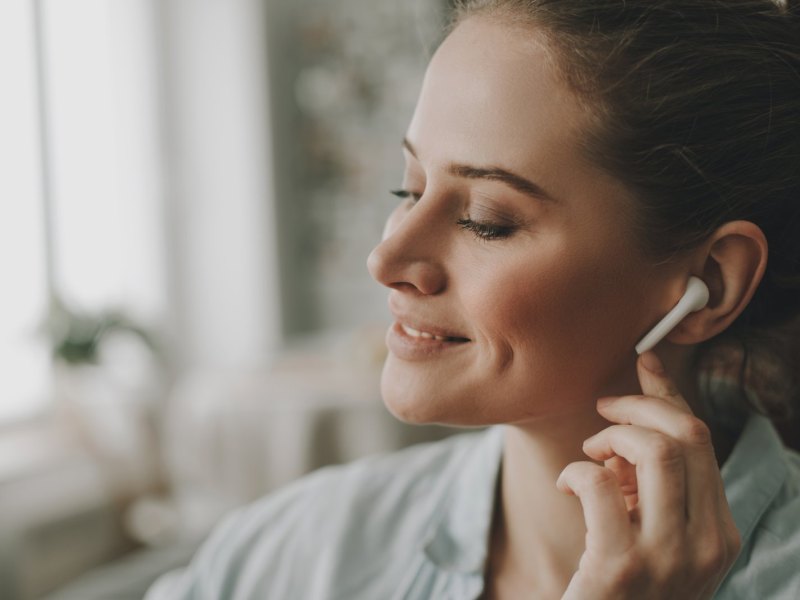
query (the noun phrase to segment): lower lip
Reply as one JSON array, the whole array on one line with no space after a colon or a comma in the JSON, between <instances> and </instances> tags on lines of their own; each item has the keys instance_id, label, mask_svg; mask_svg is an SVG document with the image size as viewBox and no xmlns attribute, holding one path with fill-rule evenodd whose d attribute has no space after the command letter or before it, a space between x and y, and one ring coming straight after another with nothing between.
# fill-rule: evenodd
<instances>
[{"instance_id":1,"label":"lower lip","mask_svg":"<svg viewBox=\"0 0 800 600\"><path fill-rule=\"evenodd\" d=\"M386 343L390 352L398 358L408 360L421 360L436 357L443 353L456 351L468 347L470 342L465 342L438 340L430 338L417 337L409 335L398 322L394 322L387 332Z\"/></svg>"}]
</instances>

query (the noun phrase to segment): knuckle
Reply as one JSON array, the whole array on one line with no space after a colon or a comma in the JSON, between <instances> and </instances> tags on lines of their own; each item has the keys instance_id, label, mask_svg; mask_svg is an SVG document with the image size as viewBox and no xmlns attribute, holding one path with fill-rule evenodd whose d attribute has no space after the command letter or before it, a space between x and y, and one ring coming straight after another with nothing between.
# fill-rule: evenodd
<instances>
[{"instance_id":1,"label":"knuckle","mask_svg":"<svg viewBox=\"0 0 800 600\"><path fill-rule=\"evenodd\" d=\"M674 382L668 381L665 385L664 394L669 397L681 397L681 393L678 389Z\"/></svg>"},{"instance_id":2,"label":"knuckle","mask_svg":"<svg viewBox=\"0 0 800 600\"><path fill-rule=\"evenodd\" d=\"M682 459L682 453L680 447L677 443L668 437L663 435L658 435L649 443L648 451L651 458L658 463L667 464L674 463Z\"/></svg>"},{"instance_id":3,"label":"knuckle","mask_svg":"<svg viewBox=\"0 0 800 600\"><path fill-rule=\"evenodd\" d=\"M738 529L734 526L729 526L723 537L725 548L725 555L726 559L725 569L735 561L742 549L742 537Z\"/></svg>"},{"instance_id":4,"label":"knuckle","mask_svg":"<svg viewBox=\"0 0 800 600\"><path fill-rule=\"evenodd\" d=\"M615 567L612 572L614 581L623 587L630 587L635 585L644 575L646 570L645 566L645 562L639 552L634 550L630 550L620 555L616 561Z\"/></svg>"},{"instance_id":5,"label":"knuckle","mask_svg":"<svg viewBox=\"0 0 800 600\"><path fill-rule=\"evenodd\" d=\"M680 425L680 429L684 440L693 445L700 446L711 444L711 433L709 427L700 419L693 415L687 415L683 416Z\"/></svg>"},{"instance_id":6,"label":"knuckle","mask_svg":"<svg viewBox=\"0 0 800 600\"><path fill-rule=\"evenodd\" d=\"M731 553L731 557L735 559L739 554L742 548L742 540L741 535L739 531L736 527L731 527L728 536L728 544Z\"/></svg>"},{"instance_id":7,"label":"knuckle","mask_svg":"<svg viewBox=\"0 0 800 600\"><path fill-rule=\"evenodd\" d=\"M585 478L585 483L588 487L595 488L602 488L616 483L617 481L616 475L610 469L603 467L597 467L588 471Z\"/></svg>"},{"instance_id":8,"label":"knuckle","mask_svg":"<svg viewBox=\"0 0 800 600\"><path fill-rule=\"evenodd\" d=\"M698 570L702 575L711 576L719 573L726 566L727 556L727 551L725 541L721 535L714 535L705 539L698 553L696 565Z\"/></svg>"},{"instance_id":9,"label":"knuckle","mask_svg":"<svg viewBox=\"0 0 800 600\"><path fill-rule=\"evenodd\" d=\"M686 568L686 560L676 551L671 553L663 552L659 552L660 561L652 566L649 578L655 583L660 586L665 586L674 581L675 577L684 573Z\"/></svg>"}]
</instances>

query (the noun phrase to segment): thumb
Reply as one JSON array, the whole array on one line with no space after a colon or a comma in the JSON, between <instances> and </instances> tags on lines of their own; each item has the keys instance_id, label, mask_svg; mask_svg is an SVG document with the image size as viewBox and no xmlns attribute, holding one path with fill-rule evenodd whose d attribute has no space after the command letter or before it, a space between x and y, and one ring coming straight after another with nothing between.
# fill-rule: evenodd
<instances>
[{"instance_id":1,"label":"thumb","mask_svg":"<svg viewBox=\"0 0 800 600\"><path fill-rule=\"evenodd\" d=\"M677 406L688 408L688 405L674 383L665 370L663 364L657 355L651 350L642 354L637 361L637 371L640 384L644 395L664 399Z\"/></svg>"}]
</instances>

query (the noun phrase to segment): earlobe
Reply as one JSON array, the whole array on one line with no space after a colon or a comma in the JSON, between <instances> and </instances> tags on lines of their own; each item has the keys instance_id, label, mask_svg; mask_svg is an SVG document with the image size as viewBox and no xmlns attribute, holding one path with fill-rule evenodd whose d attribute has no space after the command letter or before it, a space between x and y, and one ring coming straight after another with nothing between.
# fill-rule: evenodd
<instances>
[{"instance_id":1,"label":"earlobe","mask_svg":"<svg viewBox=\"0 0 800 600\"><path fill-rule=\"evenodd\" d=\"M720 226L698 252L697 260L702 266L702 278L708 287L710 296L705 308L686 317L683 321L666 339L677 344L695 344L715 337L729 327L744 310L752 298L764 274L767 265L768 247L763 231L750 221L732 221Z\"/></svg>"}]
</instances>

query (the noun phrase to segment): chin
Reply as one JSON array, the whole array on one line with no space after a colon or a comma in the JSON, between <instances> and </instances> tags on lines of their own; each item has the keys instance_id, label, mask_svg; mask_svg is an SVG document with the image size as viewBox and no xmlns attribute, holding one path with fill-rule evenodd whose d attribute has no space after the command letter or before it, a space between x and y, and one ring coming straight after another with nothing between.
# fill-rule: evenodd
<instances>
[{"instance_id":1,"label":"chin","mask_svg":"<svg viewBox=\"0 0 800 600\"><path fill-rule=\"evenodd\" d=\"M474 396L459 398L437 396L429 390L415 388L413 382L396 377L385 366L381 380L381 393L384 404L389 412L401 422L419 425L439 425L457 427L480 427L502 421L488 419L489 415L481 414L480 407L473 406Z\"/></svg>"},{"instance_id":2,"label":"chin","mask_svg":"<svg viewBox=\"0 0 800 600\"><path fill-rule=\"evenodd\" d=\"M384 404L389 412L397 419L405 423L417 425L438 423L440 417L436 415L436 411L431 410L433 402L425 403L409 390L397 389L398 386L389 385L382 381L381 388L381 394Z\"/></svg>"}]
</instances>

